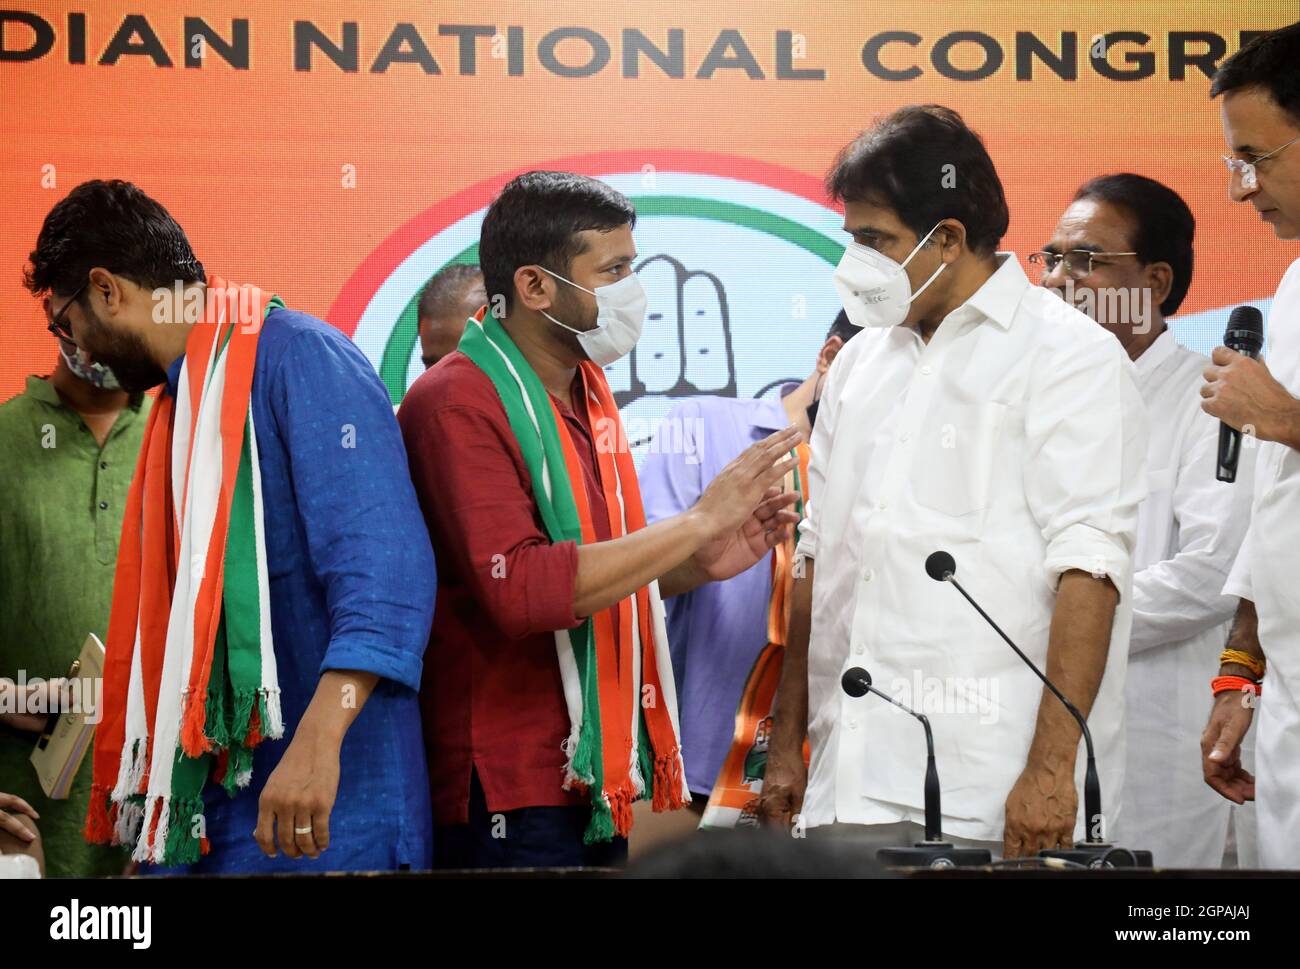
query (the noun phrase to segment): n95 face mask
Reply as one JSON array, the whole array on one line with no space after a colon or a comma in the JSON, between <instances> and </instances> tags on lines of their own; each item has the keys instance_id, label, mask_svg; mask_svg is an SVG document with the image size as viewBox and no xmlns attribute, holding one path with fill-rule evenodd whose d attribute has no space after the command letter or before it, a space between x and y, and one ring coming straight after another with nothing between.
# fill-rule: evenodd
<instances>
[{"instance_id":1,"label":"n95 face mask","mask_svg":"<svg viewBox=\"0 0 1300 969\"><path fill-rule=\"evenodd\" d=\"M937 223L918 243L901 264L869 247L853 242L847 246L833 276L833 282L842 302L849 321L857 326L891 327L902 323L907 315L909 304L928 287L947 265L942 263L920 288L912 293L905 268L941 223Z\"/></svg>"}]
</instances>

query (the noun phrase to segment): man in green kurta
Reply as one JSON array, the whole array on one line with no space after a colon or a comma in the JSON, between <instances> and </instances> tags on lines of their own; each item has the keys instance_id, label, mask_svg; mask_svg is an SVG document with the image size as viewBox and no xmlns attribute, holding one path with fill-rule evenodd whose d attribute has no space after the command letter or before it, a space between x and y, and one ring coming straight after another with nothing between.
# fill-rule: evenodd
<instances>
[{"instance_id":1,"label":"man in green kurta","mask_svg":"<svg viewBox=\"0 0 1300 969\"><path fill-rule=\"evenodd\" d=\"M0 406L0 679L65 678L89 631L106 638L122 515L151 400L119 390L111 371L93 362L71 344L59 339L58 361L50 377L29 376L25 391ZM121 874L128 860L120 849L88 845L81 836L89 796L92 758L88 752L66 801L46 798L29 760L37 735L25 729L33 718L0 715L0 790L22 797L36 810L48 877L88 877ZM57 317L62 308L58 300L46 307L47 319Z\"/></svg>"}]
</instances>

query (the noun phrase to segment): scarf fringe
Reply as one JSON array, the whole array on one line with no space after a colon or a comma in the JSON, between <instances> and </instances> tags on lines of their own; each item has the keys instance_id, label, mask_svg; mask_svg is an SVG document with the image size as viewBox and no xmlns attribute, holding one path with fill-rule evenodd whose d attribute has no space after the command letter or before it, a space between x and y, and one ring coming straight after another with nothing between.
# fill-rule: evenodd
<instances>
[{"instance_id":1,"label":"scarf fringe","mask_svg":"<svg viewBox=\"0 0 1300 969\"><path fill-rule=\"evenodd\" d=\"M630 754L629 776L635 800L642 800L646 795L646 783L642 768L642 760L639 745L633 747Z\"/></svg>"},{"instance_id":2,"label":"scarf fringe","mask_svg":"<svg viewBox=\"0 0 1300 969\"><path fill-rule=\"evenodd\" d=\"M259 701L258 690L254 688L241 688L234 691L233 713L224 746L235 747L246 743L254 718L254 711Z\"/></svg>"},{"instance_id":3,"label":"scarf fringe","mask_svg":"<svg viewBox=\"0 0 1300 969\"><path fill-rule=\"evenodd\" d=\"M683 782L683 766L679 748L675 747L670 751L656 756L654 768L654 785L652 808L654 812L678 809L690 803L690 795Z\"/></svg>"},{"instance_id":4,"label":"scarf fringe","mask_svg":"<svg viewBox=\"0 0 1300 969\"><path fill-rule=\"evenodd\" d=\"M573 747L572 757L566 768L565 783L570 787L579 786L590 789L595 784L594 765L598 727L590 723L574 726L566 745L572 742L576 734L577 740Z\"/></svg>"},{"instance_id":5,"label":"scarf fringe","mask_svg":"<svg viewBox=\"0 0 1300 969\"><path fill-rule=\"evenodd\" d=\"M658 786L655 781L655 770L653 750L648 742L644 742L637 745L637 772L643 783L644 788L639 797L644 800L652 800L654 792Z\"/></svg>"},{"instance_id":6,"label":"scarf fringe","mask_svg":"<svg viewBox=\"0 0 1300 969\"><path fill-rule=\"evenodd\" d=\"M272 740L281 739L284 735L284 727L281 706L280 689L276 687L264 687L260 692L259 697L263 710L261 721L266 726L265 737Z\"/></svg>"},{"instance_id":7,"label":"scarf fringe","mask_svg":"<svg viewBox=\"0 0 1300 969\"><path fill-rule=\"evenodd\" d=\"M83 828L83 836L89 844L109 844L112 839L117 805L112 802L112 793L104 784L92 784L85 824Z\"/></svg>"},{"instance_id":8,"label":"scarf fringe","mask_svg":"<svg viewBox=\"0 0 1300 969\"><path fill-rule=\"evenodd\" d=\"M167 811L168 823L166 828L160 823L157 841L163 845L162 863L169 865L184 865L197 863L202 853L201 838L193 833L194 824L197 819L203 829L203 800L200 796L188 798L173 798Z\"/></svg>"},{"instance_id":9,"label":"scarf fringe","mask_svg":"<svg viewBox=\"0 0 1300 969\"><path fill-rule=\"evenodd\" d=\"M149 795L145 799L142 809L142 822L140 831L131 856L132 860L139 862L161 862L161 853L155 853L153 845L166 838L167 806L168 797L157 795Z\"/></svg>"},{"instance_id":10,"label":"scarf fringe","mask_svg":"<svg viewBox=\"0 0 1300 969\"><path fill-rule=\"evenodd\" d=\"M592 800L593 808L591 818L583 836L584 845L610 841L615 836L625 838L629 836L633 822L632 803L637 799L628 785L615 791L595 796Z\"/></svg>"},{"instance_id":11,"label":"scarf fringe","mask_svg":"<svg viewBox=\"0 0 1300 969\"><path fill-rule=\"evenodd\" d=\"M569 734L561 744L561 748L566 757L562 787L564 791L573 791L586 792L594 782L594 778L590 776L590 767L586 776L581 775L575 765L577 758L577 751L580 745L580 728L579 724L573 724ZM585 755L590 761L590 751Z\"/></svg>"},{"instance_id":12,"label":"scarf fringe","mask_svg":"<svg viewBox=\"0 0 1300 969\"><path fill-rule=\"evenodd\" d=\"M143 805L137 797L117 805L117 817L114 829L113 844L130 845L137 841L144 815Z\"/></svg>"},{"instance_id":13,"label":"scarf fringe","mask_svg":"<svg viewBox=\"0 0 1300 969\"><path fill-rule=\"evenodd\" d=\"M211 751L213 745L206 735L208 690L196 691L186 688L182 694L182 727L180 737L180 747L187 757L197 758Z\"/></svg>"},{"instance_id":14,"label":"scarf fringe","mask_svg":"<svg viewBox=\"0 0 1300 969\"><path fill-rule=\"evenodd\" d=\"M610 841L615 834L615 825L611 803L611 799L608 795L598 793L592 799L592 810L588 825L584 832L583 840L586 845Z\"/></svg>"},{"instance_id":15,"label":"scarf fringe","mask_svg":"<svg viewBox=\"0 0 1300 969\"><path fill-rule=\"evenodd\" d=\"M111 793L112 801L124 804L130 796L139 792L148 762L147 753L148 744L142 737L124 746L120 760L118 778Z\"/></svg>"},{"instance_id":16,"label":"scarf fringe","mask_svg":"<svg viewBox=\"0 0 1300 969\"><path fill-rule=\"evenodd\" d=\"M252 749L239 745L235 745L227 749L228 757L221 783L228 796L234 797L240 789L247 787L251 779L252 769Z\"/></svg>"},{"instance_id":17,"label":"scarf fringe","mask_svg":"<svg viewBox=\"0 0 1300 969\"><path fill-rule=\"evenodd\" d=\"M211 748L218 750L227 746L231 741L231 730L226 686L226 682L210 683L207 692L207 709L204 729L204 733Z\"/></svg>"}]
</instances>

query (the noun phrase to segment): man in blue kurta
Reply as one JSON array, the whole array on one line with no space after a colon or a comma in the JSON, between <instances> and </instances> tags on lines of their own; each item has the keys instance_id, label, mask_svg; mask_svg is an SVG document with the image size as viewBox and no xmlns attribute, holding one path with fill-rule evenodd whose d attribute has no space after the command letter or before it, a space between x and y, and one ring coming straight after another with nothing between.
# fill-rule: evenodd
<instances>
[{"instance_id":1,"label":"man in blue kurta","mask_svg":"<svg viewBox=\"0 0 1300 969\"><path fill-rule=\"evenodd\" d=\"M423 869L431 866L431 818L417 695L435 595L434 560L387 393L363 354L338 330L303 313L273 307L262 322L250 395L261 476L270 607L284 734L255 748L251 783L231 798L216 784L204 789L204 825L210 853L184 870L199 873ZM48 215L32 256L27 283L34 293L50 294L56 324L92 357L112 367L127 390L166 384L163 393L176 395L188 327L175 316L156 322L157 294L178 284L184 294L204 287L205 275L179 226L160 205L126 182L87 182L75 190ZM314 833L283 823L295 813L312 818Z\"/></svg>"}]
</instances>

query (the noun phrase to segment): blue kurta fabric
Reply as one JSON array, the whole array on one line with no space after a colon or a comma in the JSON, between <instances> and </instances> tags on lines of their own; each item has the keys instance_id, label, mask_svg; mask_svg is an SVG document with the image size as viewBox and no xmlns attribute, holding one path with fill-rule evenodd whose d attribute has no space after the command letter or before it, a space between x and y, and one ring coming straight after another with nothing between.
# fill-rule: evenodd
<instances>
[{"instance_id":1,"label":"blue kurta fabric","mask_svg":"<svg viewBox=\"0 0 1300 969\"><path fill-rule=\"evenodd\" d=\"M251 399L261 468L272 624L285 728L283 739L263 742L255 751L252 784L232 799L213 783L205 789L206 829L212 851L194 866L153 872L257 873L297 871L427 869L432 863L432 822L417 694L432 617L436 585L433 551L409 475L405 452L387 391L363 353L340 331L306 314L274 308L264 320L255 367ZM369 671L382 677L346 735L341 751L338 793L329 821L331 846L317 859L266 858L254 839L260 792L288 746L325 670ZM170 367L167 390L174 394L182 360Z\"/></svg>"}]
</instances>

